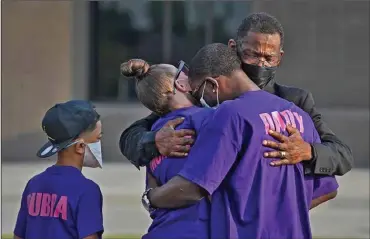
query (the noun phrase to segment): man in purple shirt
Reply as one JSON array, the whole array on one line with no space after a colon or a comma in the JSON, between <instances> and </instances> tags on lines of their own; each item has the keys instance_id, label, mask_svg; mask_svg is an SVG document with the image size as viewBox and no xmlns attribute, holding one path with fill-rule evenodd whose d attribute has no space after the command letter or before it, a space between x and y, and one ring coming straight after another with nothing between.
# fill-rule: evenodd
<instances>
[{"instance_id":1,"label":"man in purple shirt","mask_svg":"<svg viewBox=\"0 0 370 239\"><path fill-rule=\"evenodd\" d=\"M81 171L83 166L93 168L102 167L101 143L102 129L99 115L88 101L75 100L57 104L46 112L42 122L42 127L49 140L36 154L43 159L58 153L57 163L29 180L22 195L21 204L14 231L14 239L96 239L101 238L103 231L102 196L99 186L94 182L84 177Z\"/></svg>"},{"instance_id":2,"label":"man in purple shirt","mask_svg":"<svg viewBox=\"0 0 370 239\"><path fill-rule=\"evenodd\" d=\"M162 186L145 191L151 208L174 208L186 206L208 195L212 197L210 221L211 238L241 238L312 238L309 220L309 209L335 197L338 185L334 177L326 177L304 176L302 163L274 168L263 157L264 150L261 142L272 138L268 133L272 130L286 134L286 125L291 125L299 130L307 143L321 142L310 116L292 103L259 89L257 85L251 81L241 68L240 61L233 50L222 44L211 44L202 48L191 61L189 75L191 82L192 93L204 106L217 107L216 111L208 118L203 129L201 130L184 166L178 175Z\"/></svg>"}]
</instances>

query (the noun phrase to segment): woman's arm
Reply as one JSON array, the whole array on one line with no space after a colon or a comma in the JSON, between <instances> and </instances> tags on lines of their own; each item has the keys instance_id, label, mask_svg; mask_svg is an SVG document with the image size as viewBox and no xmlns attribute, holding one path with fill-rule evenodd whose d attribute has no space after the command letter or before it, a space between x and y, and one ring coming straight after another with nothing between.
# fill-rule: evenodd
<instances>
[{"instance_id":1,"label":"woman's arm","mask_svg":"<svg viewBox=\"0 0 370 239\"><path fill-rule=\"evenodd\" d=\"M184 121L183 117L168 121L159 131L149 131L154 123L159 117L153 114L152 114L147 117L138 121L133 124L123 132L120 138L119 146L122 153L129 161L139 169L139 167L147 165L151 160L151 159L160 155L176 157L182 157L186 156L190 149L188 146L193 144L194 140L191 136L195 135L195 131L187 129L175 130L176 127Z\"/></svg>"}]
</instances>

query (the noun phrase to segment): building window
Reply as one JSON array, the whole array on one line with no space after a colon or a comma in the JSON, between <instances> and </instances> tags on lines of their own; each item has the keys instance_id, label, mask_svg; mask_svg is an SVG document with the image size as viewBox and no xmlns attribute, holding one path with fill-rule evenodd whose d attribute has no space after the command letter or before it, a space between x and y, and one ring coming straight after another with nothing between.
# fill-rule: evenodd
<instances>
[{"instance_id":1,"label":"building window","mask_svg":"<svg viewBox=\"0 0 370 239\"><path fill-rule=\"evenodd\" d=\"M222 42L227 43L228 39L233 37L240 22L249 12L249 2L230 2L162 1L128 0L118 2L102 1L90 3L91 48L90 61L90 99L98 101L122 101L127 102L136 101L135 86L134 80L129 80L119 74L119 67L122 62L132 58L141 58L152 64L163 63L176 64L180 60L190 61L196 51L204 45L213 42Z\"/></svg>"}]
</instances>

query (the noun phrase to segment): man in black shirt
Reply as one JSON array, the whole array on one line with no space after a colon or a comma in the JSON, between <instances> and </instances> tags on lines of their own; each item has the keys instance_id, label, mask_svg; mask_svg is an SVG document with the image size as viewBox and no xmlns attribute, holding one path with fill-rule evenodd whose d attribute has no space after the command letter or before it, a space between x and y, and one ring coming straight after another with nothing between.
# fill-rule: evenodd
<instances>
[{"instance_id":1,"label":"man in black shirt","mask_svg":"<svg viewBox=\"0 0 370 239\"><path fill-rule=\"evenodd\" d=\"M254 13L247 17L238 28L236 39L230 39L228 45L236 50L242 62L242 67L249 77L261 88L269 92L294 103L308 113L313 120L322 142L321 144L309 144L304 141L298 131L292 127L288 127L289 137L284 136L276 132L269 133L278 141L263 141L264 145L275 150L264 154L266 158L280 158L281 160L273 161L270 165L275 166L303 162L305 166L305 173L310 173L330 175L342 175L351 170L353 163L353 156L349 147L339 140L322 119L320 113L316 110L314 101L311 93L302 89L281 85L275 82L275 72L281 61L283 55L284 31L277 19L265 13ZM152 125L159 117L152 114L133 124L122 133L119 144L122 154L128 158L130 162L138 168L149 163L151 159L159 155L185 157L194 141L191 137L184 137L194 135L193 130L175 130L176 126L181 123L183 119L176 119L167 123L163 128L156 132L150 131Z\"/></svg>"}]
</instances>

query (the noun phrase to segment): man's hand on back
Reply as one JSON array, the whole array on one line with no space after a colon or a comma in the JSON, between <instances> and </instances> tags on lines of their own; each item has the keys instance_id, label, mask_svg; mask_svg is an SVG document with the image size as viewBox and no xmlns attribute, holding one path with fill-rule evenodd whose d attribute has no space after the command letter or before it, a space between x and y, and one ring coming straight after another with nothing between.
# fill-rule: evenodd
<instances>
[{"instance_id":1,"label":"man's hand on back","mask_svg":"<svg viewBox=\"0 0 370 239\"><path fill-rule=\"evenodd\" d=\"M311 160L312 156L311 145L303 140L299 131L291 126L287 124L287 130L289 134L289 137L283 135L277 132L270 130L269 133L272 137L278 141L278 142L273 141L269 140L264 140L262 145L279 151L264 152L264 158L281 158L281 160L274 161L270 163L273 166L278 166L290 164L296 164L302 161Z\"/></svg>"},{"instance_id":2,"label":"man's hand on back","mask_svg":"<svg viewBox=\"0 0 370 239\"><path fill-rule=\"evenodd\" d=\"M192 130L187 129L175 130L175 127L182 123L184 120L184 118L177 118L169 121L156 133L155 138L155 143L158 150L160 154L166 156L179 157L183 157L187 156L191 146L194 142L194 138L195 132Z\"/></svg>"}]
</instances>

